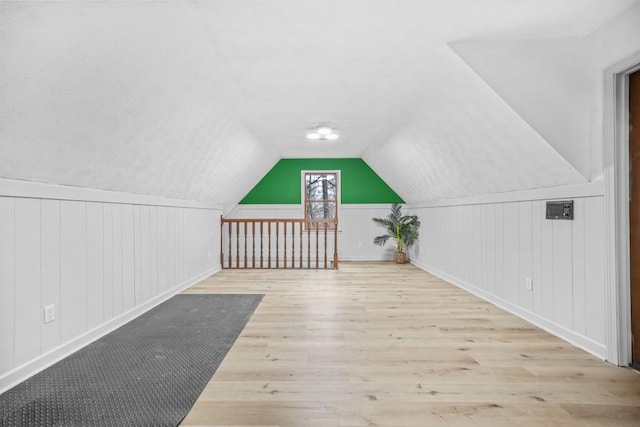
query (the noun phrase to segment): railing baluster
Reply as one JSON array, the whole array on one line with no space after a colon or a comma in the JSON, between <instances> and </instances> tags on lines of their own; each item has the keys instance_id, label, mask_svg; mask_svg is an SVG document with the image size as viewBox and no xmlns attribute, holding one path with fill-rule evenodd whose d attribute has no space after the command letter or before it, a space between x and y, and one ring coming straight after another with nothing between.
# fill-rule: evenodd
<instances>
[{"instance_id":1,"label":"railing baluster","mask_svg":"<svg viewBox=\"0 0 640 427\"><path fill-rule=\"evenodd\" d=\"M315 235L316 239L316 269L320 268L319 267L319 224L320 223L316 222L315 231L316 231Z\"/></svg>"},{"instance_id":2,"label":"railing baluster","mask_svg":"<svg viewBox=\"0 0 640 427\"><path fill-rule=\"evenodd\" d=\"M268 268L271 268L271 221L269 221L268 224Z\"/></svg>"},{"instance_id":3,"label":"railing baluster","mask_svg":"<svg viewBox=\"0 0 640 427\"><path fill-rule=\"evenodd\" d=\"M256 224L255 221L252 221L252 268L256 269L255 268L255 228Z\"/></svg>"},{"instance_id":4,"label":"railing baluster","mask_svg":"<svg viewBox=\"0 0 640 427\"><path fill-rule=\"evenodd\" d=\"M308 252L307 267L309 270L311 267L311 254L310 250L311 240L311 230L310 223L311 225L310 221L307 225L307 248Z\"/></svg>"},{"instance_id":5,"label":"railing baluster","mask_svg":"<svg viewBox=\"0 0 640 427\"><path fill-rule=\"evenodd\" d=\"M284 245L284 266L283 266L286 270L287 266L287 221L283 222L284 238L283 237Z\"/></svg>"},{"instance_id":6,"label":"railing baluster","mask_svg":"<svg viewBox=\"0 0 640 427\"><path fill-rule=\"evenodd\" d=\"M324 269L327 269L327 222L324 222Z\"/></svg>"},{"instance_id":7,"label":"railing baluster","mask_svg":"<svg viewBox=\"0 0 640 427\"><path fill-rule=\"evenodd\" d=\"M260 267L262 270L263 266L263 221L260 221Z\"/></svg>"},{"instance_id":8,"label":"railing baluster","mask_svg":"<svg viewBox=\"0 0 640 427\"><path fill-rule=\"evenodd\" d=\"M300 260L299 261L299 266L301 270L303 266L303 223L301 222L299 223L300 227L300 251L299 255Z\"/></svg>"},{"instance_id":9,"label":"railing baluster","mask_svg":"<svg viewBox=\"0 0 640 427\"><path fill-rule=\"evenodd\" d=\"M238 221L236 224L236 268L239 268L240 266L240 260L239 253L240 255L239 248L239 236L240 224Z\"/></svg>"},{"instance_id":10,"label":"railing baluster","mask_svg":"<svg viewBox=\"0 0 640 427\"><path fill-rule=\"evenodd\" d=\"M232 222L229 222L228 225L229 247L228 260L228 268L232 268Z\"/></svg>"},{"instance_id":11,"label":"railing baluster","mask_svg":"<svg viewBox=\"0 0 640 427\"><path fill-rule=\"evenodd\" d=\"M291 240L292 254L291 260L292 266L292 268L295 268L295 222L291 222L292 228L291 226L292 231L291 236L292 242Z\"/></svg>"},{"instance_id":12,"label":"railing baluster","mask_svg":"<svg viewBox=\"0 0 640 427\"><path fill-rule=\"evenodd\" d=\"M276 268L280 268L279 261L279 223L280 222L276 221L276 227L275 231L276 235L276 258L275 262Z\"/></svg>"},{"instance_id":13,"label":"railing baluster","mask_svg":"<svg viewBox=\"0 0 640 427\"><path fill-rule=\"evenodd\" d=\"M337 247L338 243L337 240L338 222L337 218L334 218L334 252L333 257L334 261L333 266L334 269L338 269L338 252Z\"/></svg>"},{"instance_id":14,"label":"railing baluster","mask_svg":"<svg viewBox=\"0 0 640 427\"><path fill-rule=\"evenodd\" d=\"M247 222L244 222L244 267L246 270L247 266L248 259L247 252Z\"/></svg>"}]
</instances>

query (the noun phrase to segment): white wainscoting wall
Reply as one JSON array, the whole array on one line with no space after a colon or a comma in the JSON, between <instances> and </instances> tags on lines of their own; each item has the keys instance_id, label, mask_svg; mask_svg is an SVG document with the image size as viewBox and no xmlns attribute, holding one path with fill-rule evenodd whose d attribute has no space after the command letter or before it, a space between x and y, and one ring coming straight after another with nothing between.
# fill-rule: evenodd
<instances>
[{"instance_id":1,"label":"white wainscoting wall","mask_svg":"<svg viewBox=\"0 0 640 427\"><path fill-rule=\"evenodd\" d=\"M374 223L370 218L387 216L390 211L391 204L340 204L339 213L338 253L340 261L352 261L393 260L394 245L390 241L384 248L373 244L373 238L378 235L386 233L384 229ZM302 205L294 204L270 205L239 205L226 216L230 218L303 218L303 210Z\"/></svg>"},{"instance_id":2,"label":"white wainscoting wall","mask_svg":"<svg viewBox=\"0 0 640 427\"><path fill-rule=\"evenodd\" d=\"M505 309L582 348L603 359L606 355L604 233L604 186L601 181L582 185L534 190L410 206L410 213L419 215L421 221L420 242L413 250L412 263ZM545 220L547 200L574 200L575 220ZM532 291L525 289L525 278L532 278Z\"/></svg>"},{"instance_id":3,"label":"white wainscoting wall","mask_svg":"<svg viewBox=\"0 0 640 427\"><path fill-rule=\"evenodd\" d=\"M0 392L139 315L187 287L219 270L219 238L221 207L204 203L79 188L57 186L10 180L0 180ZM44 324L43 308L51 304L55 305L55 321Z\"/></svg>"}]
</instances>

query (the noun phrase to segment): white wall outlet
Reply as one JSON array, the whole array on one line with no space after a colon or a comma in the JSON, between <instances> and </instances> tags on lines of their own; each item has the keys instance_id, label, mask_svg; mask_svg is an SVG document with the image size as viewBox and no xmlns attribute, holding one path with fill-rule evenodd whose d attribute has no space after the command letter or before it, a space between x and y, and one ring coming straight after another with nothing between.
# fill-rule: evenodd
<instances>
[{"instance_id":1,"label":"white wall outlet","mask_svg":"<svg viewBox=\"0 0 640 427\"><path fill-rule=\"evenodd\" d=\"M44 323L48 323L53 321L54 319L55 321L55 307L53 304L46 306L43 308Z\"/></svg>"},{"instance_id":2,"label":"white wall outlet","mask_svg":"<svg viewBox=\"0 0 640 427\"><path fill-rule=\"evenodd\" d=\"M526 277L525 280L525 290L530 291L534 290L533 289L533 283L532 278L528 277Z\"/></svg>"}]
</instances>

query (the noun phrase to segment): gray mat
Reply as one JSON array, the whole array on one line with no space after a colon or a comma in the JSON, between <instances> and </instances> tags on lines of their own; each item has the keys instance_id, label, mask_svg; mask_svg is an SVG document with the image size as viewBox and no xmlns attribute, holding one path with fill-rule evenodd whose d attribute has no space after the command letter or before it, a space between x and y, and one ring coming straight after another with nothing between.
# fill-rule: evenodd
<instances>
[{"instance_id":1,"label":"gray mat","mask_svg":"<svg viewBox=\"0 0 640 427\"><path fill-rule=\"evenodd\" d=\"M259 295L178 295L4 393L0 397L0 426L94 426L175 426L184 418L247 323L263 296Z\"/></svg>"}]
</instances>

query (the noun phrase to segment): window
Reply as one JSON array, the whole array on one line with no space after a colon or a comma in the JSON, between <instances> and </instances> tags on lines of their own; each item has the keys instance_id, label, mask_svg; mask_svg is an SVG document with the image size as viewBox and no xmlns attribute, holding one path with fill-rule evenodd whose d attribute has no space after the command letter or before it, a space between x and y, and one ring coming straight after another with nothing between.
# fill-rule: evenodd
<instances>
[{"instance_id":1,"label":"window","mask_svg":"<svg viewBox=\"0 0 640 427\"><path fill-rule=\"evenodd\" d=\"M305 219L306 227L313 229L319 226L323 228L325 222L313 221L327 219L332 220L337 217L338 199L338 174L335 172L304 172L304 197ZM332 229L336 226L331 222L327 227Z\"/></svg>"}]
</instances>

